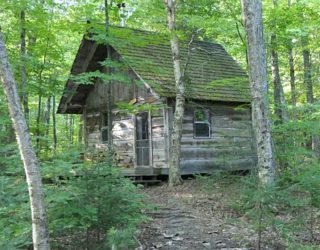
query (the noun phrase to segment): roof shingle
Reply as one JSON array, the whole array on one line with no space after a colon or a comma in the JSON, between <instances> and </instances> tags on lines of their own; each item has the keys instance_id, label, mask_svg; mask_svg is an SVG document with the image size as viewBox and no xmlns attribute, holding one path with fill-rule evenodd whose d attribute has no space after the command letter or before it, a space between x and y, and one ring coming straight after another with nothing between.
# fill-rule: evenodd
<instances>
[{"instance_id":1,"label":"roof shingle","mask_svg":"<svg viewBox=\"0 0 320 250\"><path fill-rule=\"evenodd\" d=\"M211 100L218 101L250 102L250 90L248 77L238 64L225 50L222 46L216 43L212 43L200 41L194 41L188 49L188 45L189 41L180 41L180 50L182 66L184 66L188 57L189 50L189 61L186 73L186 97L193 99ZM124 28L112 28L109 33L112 38L109 42L138 75L146 82L161 96L168 96L173 97L175 93L173 66L170 44L167 36L155 33Z\"/></svg>"}]
</instances>

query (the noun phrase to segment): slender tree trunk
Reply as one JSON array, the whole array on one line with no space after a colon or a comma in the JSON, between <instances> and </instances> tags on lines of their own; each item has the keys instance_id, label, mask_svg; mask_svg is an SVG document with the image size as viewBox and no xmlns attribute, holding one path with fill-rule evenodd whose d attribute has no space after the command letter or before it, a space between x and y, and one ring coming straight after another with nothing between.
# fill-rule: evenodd
<instances>
[{"instance_id":1,"label":"slender tree trunk","mask_svg":"<svg viewBox=\"0 0 320 250\"><path fill-rule=\"evenodd\" d=\"M42 92L41 88L42 88L41 84L39 84L39 88L38 105L37 113L36 124L36 146L39 153L40 149L40 134L41 136L40 127L41 118L42 102L42 96L41 92Z\"/></svg>"},{"instance_id":2,"label":"slender tree trunk","mask_svg":"<svg viewBox=\"0 0 320 250\"><path fill-rule=\"evenodd\" d=\"M38 109L36 121L37 124L36 129L36 138L37 136L36 143L38 151L39 152L41 148L39 147L41 146L40 143L41 131L40 127L42 112L42 87L43 79L42 75L46 65L47 59L47 55L49 47L49 38L47 38L46 45L43 58L43 63L39 72L39 85L38 92L39 90L38 103ZM49 25L48 32L50 32L50 28L51 22Z\"/></svg>"},{"instance_id":3,"label":"slender tree trunk","mask_svg":"<svg viewBox=\"0 0 320 250\"><path fill-rule=\"evenodd\" d=\"M303 52L304 72L304 82L306 89L307 104L308 103L312 103L314 102L313 93L312 74L311 61L311 55L309 47L308 49L309 43L309 37L307 36L303 36L302 39Z\"/></svg>"},{"instance_id":4,"label":"slender tree trunk","mask_svg":"<svg viewBox=\"0 0 320 250\"><path fill-rule=\"evenodd\" d=\"M20 69L21 75L22 95L22 101L24 110L24 114L26 118L26 119L28 123L29 116L28 99L27 82L26 61L26 38L25 17L25 10L21 10L20 15Z\"/></svg>"},{"instance_id":5,"label":"slender tree trunk","mask_svg":"<svg viewBox=\"0 0 320 250\"><path fill-rule=\"evenodd\" d=\"M288 54L288 58L290 75L290 79L291 97L291 104L292 106L296 106L297 101L296 98L296 93L295 76L294 60L293 51L293 45L291 37L288 43L289 43ZM288 8L291 8L291 0L288 0Z\"/></svg>"},{"instance_id":6,"label":"slender tree trunk","mask_svg":"<svg viewBox=\"0 0 320 250\"><path fill-rule=\"evenodd\" d=\"M306 93L307 103L311 104L314 102L313 91L312 73L311 56L310 49L308 48L309 44L309 39L308 35L302 37L303 54L304 70L304 82L306 89ZM315 135L312 136L312 141L311 146L312 144L312 149L315 153L316 157L320 159L320 140L319 136Z\"/></svg>"},{"instance_id":7,"label":"slender tree trunk","mask_svg":"<svg viewBox=\"0 0 320 250\"><path fill-rule=\"evenodd\" d=\"M295 71L294 64L293 49L292 44L290 41L288 53L288 57L290 72L290 78L291 96L291 104L294 106L296 106L296 94L295 77Z\"/></svg>"},{"instance_id":8,"label":"slender tree trunk","mask_svg":"<svg viewBox=\"0 0 320 250\"><path fill-rule=\"evenodd\" d=\"M46 125L46 129L45 134L47 138L46 138L48 141L49 132L50 122L51 106L51 96L49 96L47 100L45 113L44 114L44 121Z\"/></svg>"},{"instance_id":9,"label":"slender tree trunk","mask_svg":"<svg viewBox=\"0 0 320 250\"><path fill-rule=\"evenodd\" d=\"M51 96L49 96L47 100L44 114L45 130L45 138L46 136L45 143L46 153L50 152L49 151L49 133L50 125L51 107Z\"/></svg>"},{"instance_id":10,"label":"slender tree trunk","mask_svg":"<svg viewBox=\"0 0 320 250\"><path fill-rule=\"evenodd\" d=\"M173 122L173 126L171 138L171 156L169 162L169 186L175 186L181 184L182 180L180 170L181 145L182 129L185 105L185 86L182 74L180 58L179 43L175 28L175 10L176 0L165 0L167 11L167 16L168 28L170 32L171 37L170 38L171 47L173 62L175 82L176 95L174 115Z\"/></svg>"},{"instance_id":11,"label":"slender tree trunk","mask_svg":"<svg viewBox=\"0 0 320 250\"><path fill-rule=\"evenodd\" d=\"M111 80L107 83L107 109L108 137L108 144L109 160L111 160L112 150L111 151L112 145L112 124L113 120L112 113L112 108L113 104L112 99L112 82ZM109 19L109 9L108 0L105 0L105 28L107 36L109 33L109 24L110 26ZM107 49L107 58L112 61L111 54L111 48L108 44ZM107 67L106 72L107 74L111 74L111 69Z\"/></svg>"},{"instance_id":12,"label":"slender tree trunk","mask_svg":"<svg viewBox=\"0 0 320 250\"><path fill-rule=\"evenodd\" d=\"M49 240L49 235L47 219L47 215L45 207L44 198L38 160L32 147L31 140L28 130L28 127L20 105L18 93L16 85L10 66L5 46L3 40L2 34L0 32L0 77L3 83L4 89L8 102L9 111L15 130L17 141L24 166L29 193L31 210L32 220L33 244L34 249L39 250L45 250L50 249Z\"/></svg>"},{"instance_id":13,"label":"slender tree trunk","mask_svg":"<svg viewBox=\"0 0 320 250\"><path fill-rule=\"evenodd\" d=\"M251 85L253 121L253 128L255 133L258 158L258 171L260 182L263 184L271 184L274 182L276 171L276 166L273 149L273 145L271 131L271 125L267 91L268 93L267 74L266 53L264 39L262 15L262 5L261 0L242 0L242 9L244 18L245 28L247 36L248 55L249 63L249 73Z\"/></svg>"},{"instance_id":14,"label":"slender tree trunk","mask_svg":"<svg viewBox=\"0 0 320 250\"><path fill-rule=\"evenodd\" d=\"M271 50L272 72L272 76L274 87L274 99L275 113L280 123L287 122L288 118L286 110L286 106L283 88L281 82L279 66L279 61L277 49L277 38L276 34L272 34L271 37ZM278 6L278 0L273 0L275 10Z\"/></svg>"},{"instance_id":15,"label":"slender tree trunk","mask_svg":"<svg viewBox=\"0 0 320 250\"><path fill-rule=\"evenodd\" d=\"M74 132L74 119L72 114L69 114L68 117L67 124L69 139L70 144L73 144Z\"/></svg>"},{"instance_id":16,"label":"slender tree trunk","mask_svg":"<svg viewBox=\"0 0 320 250\"><path fill-rule=\"evenodd\" d=\"M239 20L235 19L235 22L238 36L242 42L245 48L246 62L246 69L248 69L248 54L247 45L245 40L247 39L242 37L244 36L242 36L239 28L238 21ZM241 23L243 27L243 23L241 21Z\"/></svg>"},{"instance_id":17,"label":"slender tree trunk","mask_svg":"<svg viewBox=\"0 0 320 250\"><path fill-rule=\"evenodd\" d=\"M272 76L274 87L274 97L275 113L277 117L279 122L282 123L288 121L288 115L287 117L286 107L283 88L281 82L279 67L279 63L278 54L276 50L276 35L272 33L271 38L271 44L272 48L271 52L272 66Z\"/></svg>"},{"instance_id":18,"label":"slender tree trunk","mask_svg":"<svg viewBox=\"0 0 320 250\"><path fill-rule=\"evenodd\" d=\"M57 136L56 119L56 104L55 95L53 95L52 98L52 115L53 131L53 140L54 150L56 150L57 144Z\"/></svg>"},{"instance_id":19,"label":"slender tree trunk","mask_svg":"<svg viewBox=\"0 0 320 250\"><path fill-rule=\"evenodd\" d=\"M79 124L78 137L78 144L82 146L83 140L83 115L81 115Z\"/></svg>"}]
</instances>

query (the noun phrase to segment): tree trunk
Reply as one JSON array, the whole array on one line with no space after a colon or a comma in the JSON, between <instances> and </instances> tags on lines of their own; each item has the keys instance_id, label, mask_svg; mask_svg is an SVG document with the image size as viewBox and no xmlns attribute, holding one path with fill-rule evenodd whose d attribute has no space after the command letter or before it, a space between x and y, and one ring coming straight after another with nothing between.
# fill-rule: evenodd
<instances>
[{"instance_id":1,"label":"tree trunk","mask_svg":"<svg viewBox=\"0 0 320 250\"><path fill-rule=\"evenodd\" d=\"M42 100L42 96L41 92L42 92L41 88L42 88L41 84L39 84L39 88L38 105L37 113L36 124L36 147L38 152L40 152L40 134L41 136L40 127L41 118Z\"/></svg>"},{"instance_id":2,"label":"tree trunk","mask_svg":"<svg viewBox=\"0 0 320 250\"><path fill-rule=\"evenodd\" d=\"M307 104L308 103L312 103L314 102L313 95L312 73L311 64L311 58L310 49L308 48L309 44L309 37L307 36L303 36L302 39L303 52L304 72L304 82L306 89Z\"/></svg>"},{"instance_id":3,"label":"tree trunk","mask_svg":"<svg viewBox=\"0 0 320 250\"><path fill-rule=\"evenodd\" d=\"M40 152L41 148L40 142L41 132L41 128L40 122L41 124L42 108L42 87L43 79L42 75L46 65L48 49L49 49L49 38L47 38L47 40L43 58L43 63L39 72L39 76L38 74L39 79L39 83L38 90L39 94L38 99L38 108L36 122L37 126L36 127L36 144L38 152ZM49 30L50 32L50 27Z\"/></svg>"},{"instance_id":4,"label":"tree trunk","mask_svg":"<svg viewBox=\"0 0 320 250\"><path fill-rule=\"evenodd\" d=\"M69 114L68 117L67 123L69 142L71 144L73 144L74 132L74 119L72 114Z\"/></svg>"},{"instance_id":5,"label":"tree trunk","mask_svg":"<svg viewBox=\"0 0 320 250\"><path fill-rule=\"evenodd\" d=\"M49 133L50 121L51 105L51 96L49 96L47 100L46 107L44 114L44 121L46 125L46 129L45 134L47 138L46 139L48 140Z\"/></svg>"},{"instance_id":6,"label":"tree trunk","mask_svg":"<svg viewBox=\"0 0 320 250\"><path fill-rule=\"evenodd\" d=\"M267 69L265 45L264 40L262 14L262 5L261 0L242 0L242 8L247 38L249 66L249 73L251 85L252 103L252 107L253 129L255 133L258 158L258 173L261 184L271 184L274 182L276 171L276 166L273 149L273 145L271 131L271 126L268 99Z\"/></svg>"},{"instance_id":7,"label":"tree trunk","mask_svg":"<svg viewBox=\"0 0 320 250\"><path fill-rule=\"evenodd\" d=\"M295 77L295 71L294 64L293 49L292 44L290 41L288 53L288 57L290 72L290 78L291 96L291 104L294 106L296 106L296 94Z\"/></svg>"},{"instance_id":8,"label":"tree trunk","mask_svg":"<svg viewBox=\"0 0 320 250\"><path fill-rule=\"evenodd\" d=\"M32 147L31 140L28 130L27 124L21 108L17 89L10 66L5 46L3 40L2 34L0 32L0 76L3 83L4 89L8 102L9 111L15 130L17 141L24 166L29 193L31 210L32 220L33 244L34 249L45 250L50 249L49 240L49 235L47 219L47 215L45 207L44 198L38 160Z\"/></svg>"},{"instance_id":9,"label":"tree trunk","mask_svg":"<svg viewBox=\"0 0 320 250\"><path fill-rule=\"evenodd\" d=\"M176 3L175 0L165 0L167 11L167 15L168 27L171 36L170 39L172 54L174 71L175 83L176 95L174 115L173 122L173 126L171 138L171 156L169 162L169 186L175 186L181 184L182 181L180 171L181 142L182 132L182 127L184 114L185 104L185 86L181 70L180 56L179 47L179 43L178 38L175 31L175 7Z\"/></svg>"},{"instance_id":10,"label":"tree trunk","mask_svg":"<svg viewBox=\"0 0 320 250\"><path fill-rule=\"evenodd\" d=\"M53 132L53 138L54 150L56 150L57 144L57 136L56 119L56 104L55 95L53 95L52 100L52 116Z\"/></svg>"},{"instance_id":11,"label":"tree trunk","mask_svg":"<svg viewBox=\"0 0 320 250\"><path fill-rule=\"evenodd\" d=\"M111 151L112 145L112 124L113 120L112 115L112 105L113 107L112 98L112 82L111 80L107 83L107 112L108 140L108 152L109 160L111 160L112 154L112 149ZM106 33L108 36L109 32L109 9L108 0L105 0L105 27ZM107 59L111 60L111 48L108 44L107 49ZM111 74L111 69L107 67L106 72L107 74Z\"/></svg>"},{"instance_id":12,"label":"tree trunk","mask_svg":"<svg viewBox=\"0 0 320 250\"><path fill-rule=\"evenodd\" d=\"M288 120L288 119L284 94L283 88L281 82L279 66L279 61L277 49L277 38L276 34L272 34L271 37L271 50L272 72L272 76L274 87L274 99L275 113L279 122L281 123L289 121ZM273 0L275 10L278 6L278 0ZM275 27L275 22L274 25Z\"/></svg>"},{"instance_id":13,"label":"tree trunk","mask_svg":"<svg viewBox=\"0 0 320 250\"><path fill-rule=\"evenodd\" d=\"M49 151L49 146L50 148L49 141L50 141L49 138L50 121L51 111L51 96L49 96L47 100L47 101L44 114L45 130L45 145L46 153L50 152Z\"/></svg>"},{"instance_id":14,"label":"tree trunk","mask_svg":"<svg viewBox=\"0 0 320 250\"><path fill-rule=\"evenodd\" d=\"M307 103L311 104L314 102L313 91L312 72L311 59L311 55L309 47L308 49L309 43L309 39L308 35L302 37L303 54L304 70L304 82L306 89L306 93ZM312 141L311 146L312 144L312 149L319 160L320 158L320 140L319 136L315 135L312 136Z\"/></svg>"},{"instance_id":15,"label":"tree trunk","mask_svg":"<svg viewBox=\"0 0 320 250\"><path fill-rule=\"evenodd\" d=\"M290 79L291 97L291 104L292 106L296 106L296 94L295 77L294 59L293 54L293 45L291 37L289 41L288 58L290 75ZM291 8L291 0L288 0L288 8Z\"/></svg>"},{"instance_id":16,"label":"tree trunk","mask_svg":"<svg viewBox=\"0 0 320 250\"><path fill-rule=\"evenodd\" d=\"M24 114L26 118L26 119L28 123L29 116L28 99L27 82L26 61L26 38L25 17L25 10L21 10L20 15L20 67L21 77L22 97L22 101L24 110Z\"/></svg>"},{"instance_id":17,"label":"tree trunk","mask_svg":"<svg viewBox=\"0 0 320 250\"><path fill-rule=\"evenodd\" d=\"M286 106L285 101L283 88L281 82L279 67L279 63L278 54L276 50L276 35L272 33L271 38L271 44L272 48L271 52L272 68L272 76L274 87L274 99L275 113L280 123L287 122L288 118L286 110Z\"/></svg>"}]
</instances>

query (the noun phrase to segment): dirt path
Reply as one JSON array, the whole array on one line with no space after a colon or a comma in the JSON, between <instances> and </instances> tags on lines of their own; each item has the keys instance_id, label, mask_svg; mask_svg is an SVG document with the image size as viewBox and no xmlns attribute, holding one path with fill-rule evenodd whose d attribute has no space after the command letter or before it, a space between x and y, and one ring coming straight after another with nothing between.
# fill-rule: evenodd
<instances>
[{"instance_id":1,"label":"dirt path","mask_svg":"<svg viewBox=\"0 0 320 250\"><path fill-rule=\"evenodd\" d=\"M153 218L153 221L147 224L142 227L142 233L139 239L142 245L141 249L188 249L192 250L209 249L236 249L240 250L249 249L240 246L234 238L235 234L232 224L226 225L223 218L224 215L215 213L219 204L215 199L211 199L196 191L196 183L193 179L170 191L165 183L160 186L148 187L144 188L144 192L149 195L151 202L157 206L157 210L148 214Z\"/></svg>"}]
</instances>

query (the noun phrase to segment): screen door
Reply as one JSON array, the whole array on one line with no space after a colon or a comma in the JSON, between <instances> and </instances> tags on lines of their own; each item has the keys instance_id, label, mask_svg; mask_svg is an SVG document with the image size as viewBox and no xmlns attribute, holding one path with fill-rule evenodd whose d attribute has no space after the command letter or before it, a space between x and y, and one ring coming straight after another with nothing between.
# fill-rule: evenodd
<instances>
[{"instance_id":1,"label":"screen door","mask_svg":"<svg viewBox=\"0 0 320 250\"><path fill-rule=\"evenodd\" d=\"M149 129L148 116L148 112L142 112L137 115L136 116L136 160L137 166L149 166L150 164L150 158L149 154L150 146Z\"/></svg>"}]
</instances>

